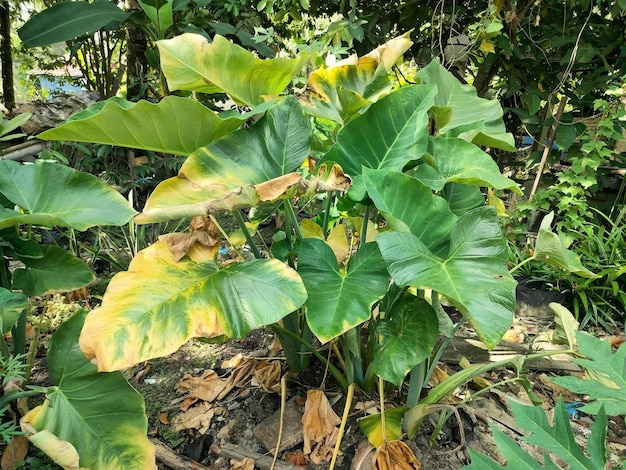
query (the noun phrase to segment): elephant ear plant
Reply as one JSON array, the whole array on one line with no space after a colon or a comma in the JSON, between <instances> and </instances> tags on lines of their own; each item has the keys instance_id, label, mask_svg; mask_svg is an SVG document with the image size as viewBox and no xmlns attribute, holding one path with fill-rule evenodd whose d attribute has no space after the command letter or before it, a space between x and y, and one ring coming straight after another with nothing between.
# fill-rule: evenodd
<instances>
[{"instance_id":1,"label":"elephant ear plant","mask_svg":"<svg viewBox=\"0 0 626 470\"><path fill-rule=\"evenodd\" d=\"M218 36L209 45L201 35L187 34L158 42L162 67L170 90L222 92L252 109L247 115L214 114L189 98L169 97L157 104L110 101L89 108L58 128L42 133L41 139L90 141L188 155L177 177L161 182L134 221L143 224L191 217L191 232L168 235L138 254L125 272L115 275L100 306L86 316L80 337L80 348L100 371L114 371L173 352L192 337L220 338L245 336L251 329L270 325L279 335L292 370L304 369L311 353L325 360L312 345L313 336L338 354L329 366L339 384L371 388L382 379L399 387L412 370L414 397L418 397L439 332L450 334L451 325L440 304L440 298L456 306L484 342L493 348L513 320L515 282L507 270L506 248L495 209L486 205L480 187L518 190L514 182L502 176L492 159L478 145L513 149L513 138L505 132L498 103L478 98L472 88L461 84L436 61L416 73L416 84L396 83L390 77L391 68L411 44L407 36L396 38L367 55L314 71L309 80L309 94L298 99L280 93L303 64L303 58L261 60ZM256 213L280 213L285 225L261 251L250 228ZM254 256L245 256L239 243L218 224L216 214L231 212ZM236 255L226 263L218 256L220 231ZM256 122L248 128L231 131L254 114ZM320 211L303 218L301 209L312 205Z\"/></svg>"},{"instance_id":2,"label":"elephant ear plant","mask_svg":"<svg viewBox=\"0 0 626 470\"><path fill-rule=\"evenodd\" d=\"M24 359L26 350L26 314L29 297L74 290L90 284L94 279L93 271L84 261L55 245L43 245L35 241L35 228L65 227L81 231L97 225L124 225L137 213L119 193L96 177L53 163L22 165L12 161L0 161L0 324L2 332L0 343L3 364L10 363L11 358ZM45 393L46 402L27 413L20 422L29 439L65 468L79 468L79 454L81 468L151 468L154 464L154 448L146 438L147 424L143 397L128 384L120 372L100 375L78 348L78 338L86 311L77 313L57 330L51 339L47 360L53 387L28 386L28 378L37 347L38 333L31 342L22 390L7 391L0 399L3 413L7 404L21 397ZM3 336L12 332L12 342L7 344ZM13 261L17 267L8 270L9 261Z\"/></svg>"}]
</instances>

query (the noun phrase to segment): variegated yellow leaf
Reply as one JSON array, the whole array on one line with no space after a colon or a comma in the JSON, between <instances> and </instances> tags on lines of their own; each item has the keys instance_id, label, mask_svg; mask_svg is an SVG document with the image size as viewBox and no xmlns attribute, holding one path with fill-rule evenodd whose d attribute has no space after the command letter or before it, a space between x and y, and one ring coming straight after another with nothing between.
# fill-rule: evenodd
<instances>
[{"instance_id":1,"label":"variegated yellow leaf","mask_svg":"<svg viewBox=\"0 0 626 470\"><path fill-rule=\"evenodd\" d=\"M276 322L303 304L307 295L300 277L294 270L277 260L257 260L220 267L205 257L196 260L192 250L178 264L164 242L158 242L136 255L127 272L118 273L112 280L103 299L102 306L88 314L81 336L80 347L89 358L94 358L100 371L118 370L148 359L172 353L192 337L243 336L254 328Z\"/></svg>"}]
</instances>

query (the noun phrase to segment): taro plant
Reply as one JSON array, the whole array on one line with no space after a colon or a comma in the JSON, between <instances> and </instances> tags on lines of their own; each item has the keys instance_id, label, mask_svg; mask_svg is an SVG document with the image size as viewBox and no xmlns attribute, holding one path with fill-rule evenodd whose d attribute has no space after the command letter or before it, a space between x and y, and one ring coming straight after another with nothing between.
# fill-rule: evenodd
<instances>
[{"instance_id":1,"label":"taro plant","mask_svg":"<svg viewBox=\"0 0 626 470\"><path fill-rule=\"evenodd\" d=\"M93 106L38 137L54 140L73 140L148 149L187 157L178 175L159 184L135 220L138 225L191 217L190 232L170 234L138 253L127 270L113 277L100 307L87 314L80 336L80 348L100 371L115 371L174 351L192 337L220 338L244 336L253 328L269 325L279 333L291 369L304 369L308 352L326 360L312 345L313 336L336 352L337 361L327 363L340 385L372 388L386 381L398 387L412 371L412 404L416 406L439 332L451 335L454 327L440 305L444 301L456 306L487 346L494 347L513 319L515 282L507 270L506 246L495 209L486 205L480 187L519 191L514 182L504 177L481 145L513 150L513 138L505 132L500 105L476 96L474 89L459 82L436 61L416 72L415 84L393 82L388 73L411 44L407 36L396 38L363 57L353 57L330 68L318 68L309 79L310 93L301 99L281 94L303 65L303 58L262 60L217 35L210 45L201 35L187 34L157 42L169 90L227 94L237 103L253 109L246 114L214 113L190 98L170 96L156 104L113 99ZM254 219L279 213L284 224L271 241L255 239ZM239 223L241 238L222 228L215 215L228 211ZM314 203L321 209L310 217L303 217L299 209ZM224 245L233 251L226 261L217 250ZM237 129L253 115L255 124ZM253 256L244 255L241 237Z\"/></svg>"},{"instance_id":2,"label":"taro plant","mask_svg":"<svg viewBox=\"0 0 626 470\"><path fill-rule=\"evenodd\" d=\"M98 178L54 163L22 165L12 161L0 161L0 328L0 352L3 364L12 366L4 371L3 383L4 393L0 400L3 415L8 404L21 397L45 394L45 402L22 417L21 424L29 439L66 468L79 468L77 454L81 454L81 465L93 468L126 468L127 461L139 462L149 468L154 459L154 449L145 436L147 429L143 399L126 381L121 373L97 374L95 367L79 352L77 342L86 311L76 314L53 335L47 359L53 386L37 387L28 385L30 371L37 349L38 327L28 350L26 342L26 321L28 298L73 290L86 286L94 280L93 271L84 261L55 245L44 245L36 241L35 234L39 228L66 227L81 231L97 225L123 225L136 213L119 193ZM0 427L3 437L9 425L4 422ZM3 339L10 331L12 342ZM120 402L124 404L124 412L120 414Z\"/></svg>"}]
</instances>

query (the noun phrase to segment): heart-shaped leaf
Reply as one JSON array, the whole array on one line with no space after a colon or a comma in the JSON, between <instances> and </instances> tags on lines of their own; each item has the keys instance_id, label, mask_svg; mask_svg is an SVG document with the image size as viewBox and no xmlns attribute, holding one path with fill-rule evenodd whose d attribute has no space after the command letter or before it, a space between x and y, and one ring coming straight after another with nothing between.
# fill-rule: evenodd
<instances>
[{"instance_id":1,"label":"heart-shaped leaf","mask_svg":"<svg viewBox=\"0 0 626 470\"><path fill-rule=\"evenodd\" d=\"M448 203L450 209L455 215L460 216L473 209L485 205L485 199L479 187L471 185L460 184L451 182L446 184L440 193L440 194Z\"/></svg>"},{"instance_id":2,"label":"heart-shaped leaf","mask_svg":"<svg viewBox=\"0 0 626 470\"><path fill-rule=\"evenodd\" d=\"M370 106L366 113L354 119L345 126L337 138L337 142L319 162L331 161L339 164L347 175L353 177L362 173L362 167L395 170L401 171L405 164L422 156L427 149L428 141L428 110L433 104L436 87L427 85L415 85L402 88Z\"/></svg>"},{"instance_id":3,"label":"heart-shaped leaf","mask_svg":"<svg viewBox=\"0 0 626 470\"><path fill-rule=\"evenodd\" d=\"M439 331L437 315L431 305L425 300L406 293L395 302L390 312L376 323L376 332L381 338L376 348L371 366L374 373L385 380L394 384L400 386L411 369L428 358L434 347Z\"/></svg>"},{"instance_id":4,"label":"heart-shaped leaf","mask_svg":"<svg viewBox=\"0 0 626 470\"><path fill-rule=\"evenodd\" d=\"M214 142L192 154L183 165L178 176L162 182L148 199L143 213L136 218L136 223L148 223L193 216L204 215L209 211L225 210L237 207L249 207L259 202L258 195L250 185L259 184L297 170L308 156L310 148L311 128L302 108L293 97L287 97L271 107L263 117L251 128L233 133Z\"/></svg>"},{"instance_id":5,"label":"heart-shaped leaf","mask_svg":"<svg viewBox=\"0 0 626 470\"><path fill-rule=\"evenodd\" d=\"M167 96L158 103L151 103L146 101L130 102L117 97L96 103L85 110L72 116L67 122L55 128L43 132L37 137L46 140L78 141L126 147L187 156L199 148L207 145L217 139L234 131L243 123L238 116L223 118L198 102L191 99L173 96Z\"/></svg>"},{"instance_id":6,"label":"heart-shaped leaf","mask_svg":"<svg viewBox=\"0 0 626 470\"><path fill-rule=\"evenodd\" d=\"M458 138L431 138L427 156L425 159L428 164L422 164L417 169L415 175L422 183L435 190L441 190L447 183L451 182L479 186L487 186L497 189L510 189L521 194L517 184L513 181L503 176L493 158L475 145Z\"/></svg>"},{"instance_id":7,"label":"heart-shaped leaf","mask_svg":"<svg viewBox=\"0 0 626 470\"><path fill-rule=\"evenodd\" d=\"M308 293L306 317L310 329L321 341L325 342L370 319L372 305L384 296L389 283L387 270L376 244L365 244L354 256L345 272L340 269L334 252L324 241L312 238L307 238L302 241L298 255L298 269Z\"/></svg>"},{"instance_id":8,"label":"heart-shaped leaf","mask_svg":"<svg viewBox=\"0 0 626 470\"><path fill-rule=\"evenodd\" d=\"M42 258L20 258L26 267L16 269L13 273L13 289L22 290L27 296L39 296L51 293L71 291L89 285L95 278L94 273L85 262L59 247L51 245L42 246Z\"/></svg>"},{"instance_id":9,"label":"heart-shaped leaf","mask_svg":"<svg viewBox=\"0 0 626 470\"><path fill-rule=\"evenodd\" d=\"M515 300L515 282L507 270L507 251L494 208L480 207L463 215L451 231L449 255L443 258L435 256L414 234L398 232L387 232L379 234L376 238L390 273L397 285L432 289L448 297L462 312L477 333L480 339L490 347L495 346L512 322Z\"/></svg>"},{"instance_id":10,"label":"heart-shaped leaf","mask_svg":"<svg viewBox=\"0 0 626 470\"><path fill-rule=\"evenodd\" d=\"M305 62L303 57L296 59L279 58L262 60L257 58L250 52L219 35L215 36L210 44L203 36L191 33L186 33L171 39L158 41L162 70L167 79L169 90L186 90L207 93L227 92L234 101L251 106L255 106L281 93Z\"/></svg>"},{"instance_id":11,"label":"heart-shaped leaf","mask_svg":"<svg viewBox=\"0 0 626 470\"><path fill-rule=\"evenodd\" d=\"M458 219L450 210L445 199L433 194L431 190L416 179L398 171L374 170L363 168L363 176L368 194L378 209L383 212L388 225L397 231L409 231L418 237L433 253L438 254L446 250L449 242L449 232Z\"/></svg>"},{"instance_id":12,"label":"heart-shaped leaf","mask_svg":"<svg viewBox=\"0 0 626 470\"><path fill-rule=\"evenodd\" d=\"M48 443L52 437L71 443L78 453L81 468L145 470L156 468L154 447L147 438L147 422L143 397L129 384L121 373L98 373L95 365L86 359L78 347L78 340L87 312L83 310L75 314L61 326L50 339L47 360L51 379L57 385L47 389L45 403L33 409L22 418L22 429L31 434L34 428L37 434L27 436L37 444L40 434L48 434ZM59 448L47 447L50 456L57 461L63 458Z\"/></svg>"},{"instance_id":13,"label":"heart-shaped leaf","mask_svg":"<svg viewBox=\"0 0 626 470\"><path fill-rule=\"evenodd\" d=\"M417 75L425 84L432 84L437 86L438 92L435 99L433 111L435 115L439 134L458 137L464 140L480 145L498 148L509 151L515 151L515 145L513 135L507 132L502 119L503 111L498 101L481 98L477 96L476 91L472 86L463 84L437 60L433 60L430 64L419 71Z\"/></svg>"},{"instance_id":14,"label":"heart-shaped leaf","mask_svg":"<svg viewBox=\"0 0 626 470\"><path fill-rule=\"evenodd\" d=\"M226 335L230 337L242 337L252 329L276 322L302 305L306 299L306 291L300 278L295 271L279 261L262 259L220 267L192 248L180 262L176 262L166 245L160 241L140 252L133 260L127 272L118 273L109 285L101 306L91 312L87 318L80 340L81 348L89 358L95 358L99 371L118 370L148 359L166 355L175 351L191 337L204 337L210 338Z\"/></svg>"},{"instance_id":15,"label":"heart-shaped leaf","mask_svg":"<svg viewBox=\"0 0 626 470\"><path fill-rule=\"evenodd\" d=\"M97 225L125 225L135 213L125 198L99 178L58 164L23 165L3 159L0 163L0 192L13 203L29 213L24 213L0 207L0 229L21 223L37 225L70 227L81 231Z\"/></svg>"}]
</instances>

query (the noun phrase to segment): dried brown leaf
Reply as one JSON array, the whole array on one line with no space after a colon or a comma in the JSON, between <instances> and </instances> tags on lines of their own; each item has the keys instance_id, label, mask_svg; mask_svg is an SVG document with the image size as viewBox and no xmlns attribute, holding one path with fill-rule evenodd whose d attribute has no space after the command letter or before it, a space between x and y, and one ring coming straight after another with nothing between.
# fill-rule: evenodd
<instances>
[{"instance_id":1,"label":"dried brown leaf","mask_svg":"<svg viewBox=\"0 0 626 470\"><path fill-rule=\"evenodd\" d=\"M269 346L269 350L271 358L272 357L277 357L279 352L282 350L282 346L278 337L276 336L275 336L272 342Z\"/></svg>"},{"instance_id":2,"label":"dried brown leaf","mask_svg":"<svg viewBox=\"0 0 626 470\"><path fill-rule=\"evenodd\" d=\"M323 391L319 390L308 390L304 413L302 418L305 455L311 454L312 446L318 443L324 442L324 439L332 434L336 427L341 421L332 408Z\"/></svg>"},{"instance_id":3,"label":"dried brown leaf","mask_svg":"<svg viewBox=\"0 0 626 470\"><path fill-rule=\"evenodd\" d=\"M240 461L231 460L231 466L230 470L254 470L254 466L255 462L252 458L246 458Z\"/></svg>"},{"instance_id":4,"label":"dried brown leaf","mask_svg":"<svg viewBox=\"0 0 626 470\"><path fill-rule=\"evenodd\" d=\"M375 468L378 470L419 470L422 466L417 460L411 449L403 442L398 440L394 440L383 443L377 450L374 456Z\"/></svg>"},{"instance_id":5,"label":"dried brown leaf","mask_svg":"<svg viewBox=\"0 0 626 470\"><path fill-rule=\"evenodd\" d=\"M159 414L159 421L163 424L169 424L169 420L167 412L163 412Z\"/></svg>"},{"instance_id":6,"label":"dried brown leaf","mask_svg":"<svg viewBox=\"0 0 626 470\"><path fill-rule=\"evenodd\" d=\"M256 360L249 358L245 358L239 366L233 370L230 376L225 380L224 387L217 397L217 400L221 400L236 387L243 387L247 384L254 372L257 362Z\"/></svg>"},{"instance_id":7,"label":"dried brown leaf","mask_svg":"<svg viewBox=\"0 0 626 470\"><path fill-rule=\"evenodd\" d=\"M285 193L288 189L297 184L301 181L301 177L299 173L291 173L274 178L263 183L255 185L254 187L261 201L271 201L276 199Z\"/></svg>"},{"instance_id":8,"label":"dried brown leaf","mask_svg":"<svg viewBox=\"0 0 626 470\"><path fill-rule=\"evenodd\" d=\"M185 374L181 380L176 384L176 390L181 393L188 392L190 396L210 402L214 401L224 390L226 386L226 380L221 379L215 371L211 370L205 372L201 377L194 377L189 374Z\"/></svg>"},{"instance_id":9,"label":"dried brown leaf","mask_svg":"<svg viewBox=\"0 0 626 470\"><path fill-rule=\"evenodd\" d=\"M242 363L243 359L243 354L239 353L229 359L222 362L221 367L223 369L235 368L237 367Z\"/></svg>"},{"instance_id":10,"label":"dried brown leaf","mask_svg":"<svg viewBox=\"0 0 626 470\"><path fill-rule=\"evenodd\" d=\"M217 435L217 439L220 440L227 440L230 438L230 434L233 429L236 425L237 423L237 419L233 419L223 427L220 429Z\"/></svg>"},{"instance_id":11,"label":"dried brown leaf","mask_svg":"<svg viewBox=\"0 0 626 470\"><path fill-rule=\"evenodd\" d=\"M334 449L338 436L339 430L338 428L334 428L332 433L324 438L323 442L318 443L313 450L309 456L310 460L314 463L318 465L331 460Z\"/></svg>"},{"instance_id":12,"label":"dried brown leaf","mask_svg":"<svg viewBox=\"0 0 626 470\"><path fill-rule=\"evenodd\" d=\"M280 393L281 387L280 383L281 377L281 364L277 361L262 361L255 367L254 374L253 385L258 385L262 387L265 392L272 393Z\"/></svg>"},{"instance_id":13,"label":"dried brown leaf","mask_svg":"<svg viewBox=\"0 0 626 470\"><path fill-rule=\"evenodd\" d=\"M282 460L292 465L302 468L307 468L307 462L305 457L302 451L299 449L294 452L295 453L285 452L283 455Z\"/></svg>"},{"instance_id":14,"label":"dried brown leaf","mask_svg":"<svg viewBox=\"0 0 626 470\"><path fill-rule=\"evenodd\" d=\"M183 411L185 411L199 401L199 399L195 397L186 397L182 402L179 408Z\"/></svg>"},{"instance_id":15,"label":"dried brown leaf","mask_svg":"<svg viewBox=\"0 0 626 470\"><path fill-rule=\"evenodd\" d=\"M171 420L171 424L174 431L179 431L185 429L196 429L203 434L209 430L210 424L214 414L214 411L209 403L203 402L199 406L191 408L184 412L177 415Z\"/></svg>"},{"instance_id":16,"label":"dried brown leaf","mask_svg":"<svg viewBox=\"0 0 626 470\"><path fill-rule=\"evenodd\" d=\"M174 256L176 262L180 261L193 247L196 254L198 254L198 250L202 251L205 256L213 257L219 248L220 233L218 229L208 216L197 216L192 219L188 233L179 233L179 232L162 235L158 238L167 245L169 250Z\"/></svg>"},{"instance_id":17,"label":"dried brown leaf","mask_svg":"<svg viewBox=\"0 0 626 470\"><path fill-rule=\"evenodd\" d=\"M14 468L17 462L23 461L27 454L28 450L28 439L23 435L13 435L11 441L6 447L2 455L0 462L1 469L6 470Z\"/></svg>"}]
</instances>

